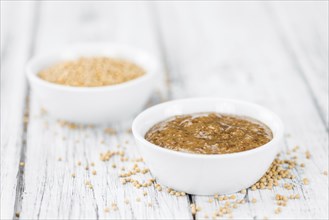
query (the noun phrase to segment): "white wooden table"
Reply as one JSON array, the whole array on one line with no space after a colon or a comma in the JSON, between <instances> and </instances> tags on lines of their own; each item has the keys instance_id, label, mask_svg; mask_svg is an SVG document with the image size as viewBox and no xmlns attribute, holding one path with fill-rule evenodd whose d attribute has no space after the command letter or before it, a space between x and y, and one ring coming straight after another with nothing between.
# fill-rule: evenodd
<instances>
[{"instance_id":1,"label":"white wooden table","mask_svg":"<svg viewBox=\"0 0 329 220\"><path fill-rule=\"evenodd\" d=\"M77 129L63 127L49 115L43 114L30 91L24 76L24 68L27 61L33 55L54 50L74 42L85 41L112 41L130 44L148 50L162 61L162 74L148 106L172 99L199 96L214 96L240 99L254 102L266 106L280 115L286 127L286 134L283 148L284 152L298 145L302 148L298 154L300 162L307 166L303 169L295 168L294 173L297 177L293 191L283 188L284 181L272 190L248 190L247 195L235 194L240 198L245 197L246 203L233 212L233 218L253 219L274 218L307 218L328 219L328 177L322 173L328 170L328 1L304 2L260 2L173 2L60 2L26 2L1 2L1 219L17 218L18 213L21 219L99 219L116 218L159 219L203 219L208 214L210 219L214 210L219 207L219 202L207 202L211 197L190 195L179 197L169 195L166 190L159 192L152 187L139 190L128 184L124 185L120 183L118 175L123 164L117 157L105 163L99 160L99 153L115 149L119 143L130 158L139 158L132 135L128 131L131 120L122 123ZM292 193L301 194L301 199L289 201L280 214L274 214L275 202L274 198L277 193L288 195ZM201 211L192 216L190 206L191 202L201 207ZM117 135L107 135L103 131L107 126L117 130ZM304 177L310 178L310 185L301 184ZM83 167L93 162L95 166L86 171ZM94 186L90 190L84 183L89 180ZM118 211L112 211L111 203L118 204ZM305 150L311 151L311 158L306 160ZM257 198L256 204L250 202L251 198ZM90 173L95 168L97 175ZM118 168L111 168L114 162ZM110 212L103 211L110 206ZM72 179L72 172L77 176ZM79 160L83 165L77 166ZM143 178L151 178L150 174Z\"/></svg>"}]
</instances>

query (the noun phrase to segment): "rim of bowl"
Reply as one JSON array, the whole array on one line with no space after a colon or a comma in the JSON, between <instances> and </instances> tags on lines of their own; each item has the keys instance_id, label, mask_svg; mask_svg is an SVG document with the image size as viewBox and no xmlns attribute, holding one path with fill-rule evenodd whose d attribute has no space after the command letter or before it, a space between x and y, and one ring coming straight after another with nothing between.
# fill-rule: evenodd
<instances>
[{"instance_id":1,"label":"rim of bowl","mask_svg":"<svg viewBox=\"0 0 329 220\"><path fill-rule=\"evenodd\" d=\"M26 74L27 78L31 84L34 83L43 86L51 88L65 91L80 92L97 92L106 90L106 91L122 89L144 81L154 77L159 69L159 63L157 59L153 56L147 52L137 48L123 44L107 42L96 42L98 43L90 42L85 43L79 43L73 46L69 46L63 50L59 50L55 52L39 54L31 58L28 62L25 69ZM112 85L98 86L89 87L83 86L72 86L59 84L47 81L37 76L38 71L33 71L32 66L44 61L53 57L53 61L60 60L61 53L70 50L77 50L78 46L89 47L97 47L104 46L109 48L113 47L118 48L123 48L126 50L130 50L137 54L142 54L147 58L151 65L144 65L136 64L145 69L145 74L137 78L121 83ZM80 55L83 56L88 57L88 55ZM106 56L105 54L100 56ZM111 55L108 56L111 57Z\"/></svg>"},{"instance_id":2,"label":"rim of bowl","mask_svg":"<svg viewBox=\"0 0 329 220\"><path fill-rule=\"evenodd\" d=\"M135 138L140 141L145 145L153 148L160 151L178 156L188 157L193 158L200 158L204 159L209 158L209 159L237 157L244 156L258 152L263 151L269 147L277 147L270 145L276 144L283 137L284 127L281 119L275 113L260 105L253 103L245 101L232 99L221 98L207 97L200 97L196 98L190 98L180 99L164 102L151 107L145 110L138 115L134 120L132 126L132 132ZM256 148L244 151L224 154L201 154L178 151L173 150L161 147L152 143L148 141L138 132L136 128L139 118L146 114L150 111L155 108L163 105L174 104L180 102L188 101L191 100L198 100L200 101L205 100L222 101L226 101L241 104L247 105L259 108L271 114L275 119L279 126L277 134L267 143Z\"/></svg>"}]
</instances>

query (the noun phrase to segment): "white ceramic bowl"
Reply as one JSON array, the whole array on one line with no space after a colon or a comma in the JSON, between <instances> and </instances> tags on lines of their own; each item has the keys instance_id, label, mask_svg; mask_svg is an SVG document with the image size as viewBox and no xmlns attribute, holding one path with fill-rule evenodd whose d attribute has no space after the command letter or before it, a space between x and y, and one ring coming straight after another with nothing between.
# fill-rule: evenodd
<instances>
[{"instance_id":1,"label":"white ceramic bowl","mask_svg":"<svg viewBox=\"0 0 329 220\"><path fill-rule=\"evenodd\" d=\"M213 195L217 193L223 194L236 192L250 186L259 180L268 169L278 152L281 145L280 141L283 135L283 125L279 117L270 111L258 105L245 102L226 99L212 98L193 98L166 102L152 107L139 114L134 121L132 126L132 130L138 145L141 153L152 173L157 179L161 183L176 190L198 195ZM172 116L186 114L196 113L198 112L213 112L224 113L248 116L256 119L266 124L273 131L273 139L268 143L260 147L250 150L236 153L217 155L210 155L194 154L175 151L163 148L148 142L144 137L146 132L155 124Z\"/></svg>"},{"instance_id":2,"label":"white ceramic bowl","mask_svg":"<svg viewBox=\"0 0 329 220\"><path fill-rule=\"evenodd\" d=\"M79 123L104 123L122 120L134 115L140 111L147 101L151 94L154 84L155 77L158 70L158 65L155 58L140 50L124 45L105 43L85 43L75 45L57 53L36 56L29 61L26 70L27 77L29 81L32 91L44 109L57 118ZM57 84L46 81L37 76L39 71L61 61L74 60L83 56L86 57L103 56L107 56L125 59L129 60L141 66L146 72L146 74L136 79L116 85L97 87L76 87Z\"/></svg>"}]
</instances>

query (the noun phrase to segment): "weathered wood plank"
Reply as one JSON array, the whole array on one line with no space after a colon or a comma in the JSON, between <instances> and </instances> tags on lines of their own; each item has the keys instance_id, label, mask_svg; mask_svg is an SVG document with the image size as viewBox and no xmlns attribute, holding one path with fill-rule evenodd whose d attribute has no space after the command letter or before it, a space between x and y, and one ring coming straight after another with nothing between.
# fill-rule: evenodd
<instances>
[{"instance_id":1,"label":"weathered wood plank","mask_svg":"<svg viewBox=\"0 0 329 220\"><path fill-rule=\"evenodd\" d=\"M27 2L22 3L14 2L5 2L1 1L1 155L1 179L0 183L1 187L0 191L1 203L1 219L11 219L14 215L14 211L17 200L16 193L21 191L21 186L16 184L21 182L23 167L19 167L19 162L24 159L24 148L23 137L24 133L23 124L26 93L26 83L24 75L24 66L31 53L31 43L33 40L33 29L34 23L33 16L35 5Z\"/></svg>"},{"instance_id":2,"label":"weathered wood plank","mask_svg":"<svg viewBox=\"0 0 329 220\"><path fill-rule=\"evenodd\" d=\"M100 162L99 154L108 150L120 150L125 148L126 155L131 159L139 157L130 133L125 132L130 127L131 121L121 124L109 125L118 131L117 135L109 136L104 133L104 126L98 126L94 128L74 129L63 128L53 119L46 115L40 115L40 107L32 95L31 106L31 118L28 129L28 135L25 172L25 188L22 206L21 218L45 218L86 219L122 218L126 219L135 218L146 219L169 218L188 219L192 217L188 208L189 204L188 197L175 198L164 191L158 192L153 187L138 190L130 184L122 185L118 177L121 167L131 168L135 163L131 161L123 163L116 156L108 162ZM130 44L148 50L156 55L161 55L157 43L156 35L153 30L154 26L150 17L148 5L143 3L119 3L107 2L89 3L73 2L62 4L51 2L45 2L41 7L40 27L37 38L36 53L51 51L76 41L113 41ZM160 76L158 91L153 98L153 103L167 94L162 74ZM143 182L152 176L148 175L137 177ZM90 181L93 186L93 190L87 187L85 181ZM118 211L113 210L111 203L117 203ZM103 210L107 207L111 208L109 214ZM97 175L92 175L92 170L97 170ZM111 168L114 162L118 168ZM89 164L89 171L83 168ZM81 161L82 165L78 166L77 161ZM125 204L125 200L129 200L129 204ZM60 156L63 161L57 161ZM144 163L139 163L142 168ZM91 167L93 161L95 166ZM71 176L74 172L75 178ZM140 197L140 202L136 201ZM146 191L147 195L142 194ZM119 143L121 147L117 147Z\"/></svg>"},{"instance_id":3,"label":"weathered wood plank","mask_svg":"<svg viewBox=\"0 0 329 220\"><path fill-rule=\"evenodd\" d=\"M291 62L293 62L297 71L298 71L311 93L314 103L321 115L323 122L328 130L328 92L329 94L328 85L329 80L328 77L328 20L328 1L309 2L304 2L297 3L287 2L273 2L270 7L267 7L269 14L272 19L271 26L276 29L279 37L284 45L287 52L290 56Z\"/></svg>"},{"instance_id":4,"label":"weathered wood plank","mask_svg":"<svg viewBox=\"0 0 329 220\"><path fill-rule=\"evenodd\" d=\"M321 173L328 168L328 140L326 128L315 106L310 92L281 40L277 31L272 25L272 21L261 3L244 3L212 2L207 4L186 2L171 4L166 2L159 4L157 8L168 58L168 63L173 81L172 85L173 97L202 96L215 96L248 100L267 106L281 116L291 137L285 139L285 150L299 144L303 153L307 149L313 153L311 161L306 161L304 153L298 155L307 166L305 170L294 170L298 180L294 182L296 186L294 192L303 195L301 200L291 202L281 215L274 215L274 195L278 193L286 195L293 192L284 189L281 185L270 191L248 191L247 204L234 211L234 216L240 218L263 218L263 216L285 218L328 218L328 178ZM196 196L193 200L204 210L197 214L196 218L204 218L205 213L211 216L219 204L207 202L209 198ZM301 181L305 176L312 180L309 186L304 186ZM258 202L254 204L248 202L252 198L256 198ZM170 17L164 16L170 13ZM303 16L302 12L299 16Z\"/></svg>"}]
</instances>

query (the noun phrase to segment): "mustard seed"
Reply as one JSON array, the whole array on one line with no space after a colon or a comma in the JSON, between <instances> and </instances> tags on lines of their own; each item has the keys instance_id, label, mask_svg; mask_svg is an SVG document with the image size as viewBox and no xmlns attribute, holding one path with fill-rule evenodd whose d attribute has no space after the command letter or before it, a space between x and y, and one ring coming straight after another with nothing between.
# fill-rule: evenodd
<instances>
[{"instance_id":1,"label":"mustard seed","mask_svg":"<svg viewBox=\"0 0 329 220\"><path fill-rule=\"evenodd\" d=\"M306 178L305 178L302 180L304 185L308 185L309 184L309 180Z\"/></svg>"},{"instance_id":2,"label":"mustard seed","mask_svg":"<svg viewBox=\"0 0 329 220\"><path fill-rule=\"evenodd\" d=\"M196 205L195 204L191 204L190 206L191 208L191 212L194 216L197 212Z\"/></svg>"},{"instance_id":3,"label":"mustard seed","mask_svg":"<svg viewBox=\"0 0 329 220\"><path fill-rule=\"evenodd\" d=\"M277 207L275 210L275 214L278 214L282 212L280 211L282 211L280 207Z\"/></svg>"},{"instance_id":4,"label":"mustard seed","mask_svg":"<svg viewBox=\"0 0 329 220\"><path fill-rule=\"evenodd\" d=\"M72 86L85 87L91 87L111 85L122 83L139 77L145 74L145 72L142 68L135 64L131 62L125 60L106 57L83 58L71 61L63 62L50 67L38 73L38 76L44 80L55 83L60 84Z\"/></svg>"}]
</instances>

